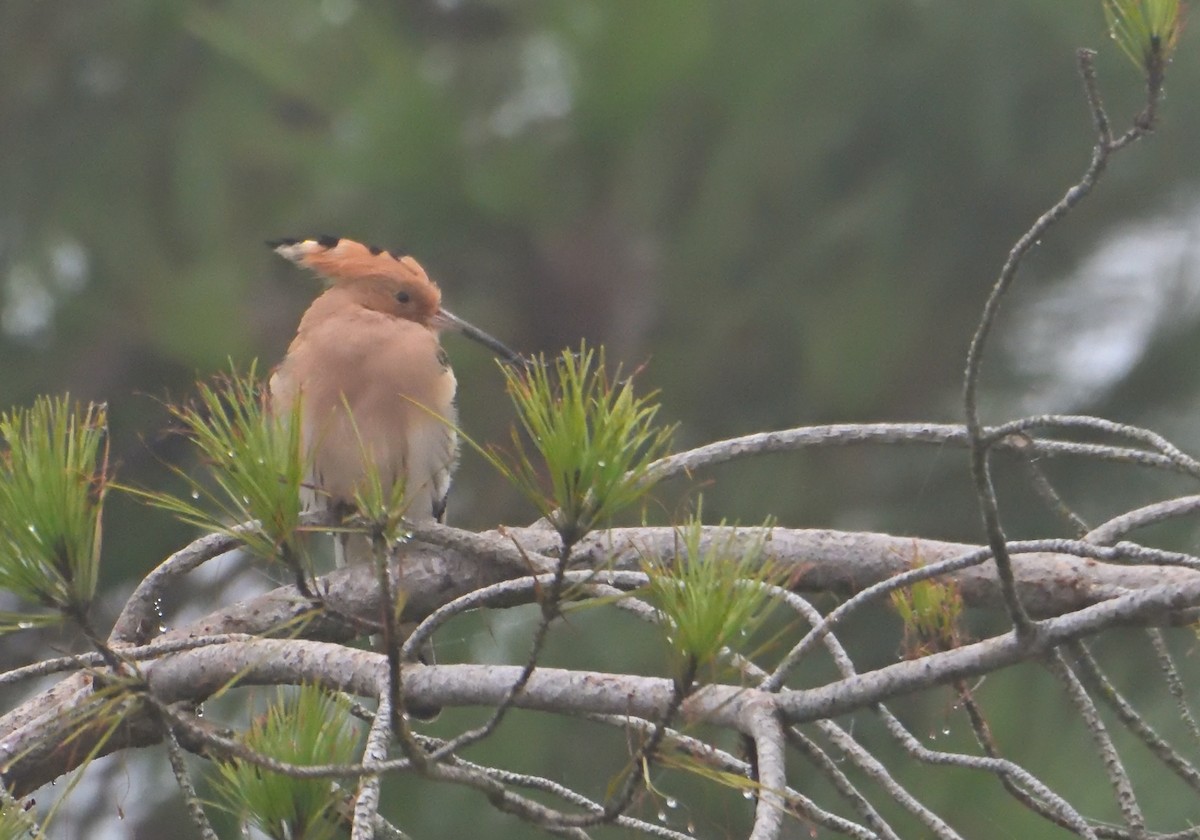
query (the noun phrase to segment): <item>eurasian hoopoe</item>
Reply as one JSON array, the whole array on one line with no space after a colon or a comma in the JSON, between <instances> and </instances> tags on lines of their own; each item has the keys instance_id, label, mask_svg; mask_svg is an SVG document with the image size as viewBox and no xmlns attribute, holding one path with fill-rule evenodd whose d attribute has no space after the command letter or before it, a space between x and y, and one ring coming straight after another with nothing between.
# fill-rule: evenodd
<instances>
[{"instance_id":1,"label":"eurasian hoopoe","mask_svg":"<svg viewBox=\"0 0 1200 840\"><path fill-rule=\"evenodd\" d=\"M277 415L290 411L298 398L301 402L302 439L312 463L309 507L348 512L367 472L367 458L378 471L385 495L399 482L403 482L406 518L415 522L443 519L452 472L457 464L455 377L438 339L444 328L463 333L511 361L520 358L499 342L441 308L441 291L413 258L346 239L324 236L316 239L286 239L268 243L277 253L325 278L330 284L303 315L296 335L270 381L271 405Z\"/></svg>"}]
</instances>

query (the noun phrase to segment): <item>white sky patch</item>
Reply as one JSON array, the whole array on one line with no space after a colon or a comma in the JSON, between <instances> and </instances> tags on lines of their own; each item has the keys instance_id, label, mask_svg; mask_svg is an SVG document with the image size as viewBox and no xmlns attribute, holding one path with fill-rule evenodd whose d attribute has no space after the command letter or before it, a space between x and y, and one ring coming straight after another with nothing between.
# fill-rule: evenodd
<instances>
[{"instance_id":1,"label":"white sky patch","mask_svg":"<svg viewBox=\"0 0 1200 840\"><path fill-rule=\"evenodd\" d=\"M321 0L320 7L321 14L325 21L334 26L341 26L348 22L357 10L357 3L353 0Z\"/></svg>"},{"instance_id":2,"label":"white sky patch","mask_svg":"<svg viewBox=\"0 0 1200 840\"><path fill-rule=\"evenodd\" d=\"M0 316L0 327L6 335L21 339L32 339L49 327L55 310L55 301L41 275L28 264L17 264L9 271L4 283L4 301Z\"/></svg>"},{"instance_id":3,"label":"white sky patch","mask_svg":"<svg viewBox=\"0 0 1200 840\"><path fill-rule=\"evenodd\" d=\"M90 270L87 252L79 241L64 235L51 243L42 254L32 259L15 262L0 282L0 330L6 335L17 339L30 340L36 339L51 328L56 311L63 299L81 291L87 284Z\"/></svg>"},{"instance_id":4,"label":"white sky patch","mask_svg":"<svg viewBox=\"0 0 1200 840\"><path fill-rule=\"evenodd\" d=\"M78 783L53 821L52 836L98 840L122 840L130 836L130 827L121 814L126 810L140 817L152 811L155 806L179 795L174 783L164 783L172 778L164 749L151 750L128 750L98 759L79 776ZM55 797L38 795L36 799L51 806ZM188 836L182 830L178 836Z\"/></svg>"},{"instance_id":5,"label":"white sky patch","mask_svg":"<svg viewBox=\"0 0 1200 840\"><path fill-rule=\"evenodd\" d=\"M87 254L81 243L73 239L63 239L51 247L49 255L51 270L51 278L55 286L63 292L72 293L81 291L86 284L88 273L88 261Z\"/></svg>"},{"instance_id":6,"label":"white sky patch","mask_svg":"<svg viewBox=\"0 0 1200 840\"><path fill-rule=\"evenodd\" d=\"M520 80L513 94L493 111L489 119L490 128L501 137L513 137L537 122L561 118L570 112L573 102L571 77L573 73L569 57L556 38L545 32L529 37L520 48Z\"/></svg>"},{"instance_id":7,"label":"white sky patch","mask_svg":"<svg viewBox=\"0 0 1200 840\"><path fill-rule=\"evenodd\" d=\"M340 147L348 149L357 149L363 147L367 138L367 128L361 116L355 110L350 110L337 116L331 125L334 142Z\"/></svg>"},{"instance_id":8,"label":"white sky patch","mask_svg":"<svg viewBox=\"0 0 1200 840\"><path fill-rule=\"evenodd\" d=\"M1018 372L1036 381L1022 397L1021 413L1073 411L1120 381L1138 363L1156 333L1190 325L1200 313L1200 206L1192 206L1180 214L1127 225L1118 229L1068 277L1026 298L1013 318L1006 349Z\"/></svg>"},{"instance_id":9,"label":"white sky patch","mask_svg":"<svg viewBox=\"0 0 1200 840\"><path fill-rule=\"evenodd\" d=\"M79 83L89 93L98 98L104 98L117 94L126 86L127 75L121 63L112 56L96 53L83 57L78 72Z\"/></svg>"},{"instance_id":10,"label":"white sky patch","mask_svg":"<svg viewBox=\"0 0 1200 840\"><path fill-rule=\"evenodd\" d=\"M418 64L418 72L426 82L440 87L446 85L452 81L457 65L457 57L453 51L438 45L433 45L421 54Z\"/></svg>"}]
</instances>

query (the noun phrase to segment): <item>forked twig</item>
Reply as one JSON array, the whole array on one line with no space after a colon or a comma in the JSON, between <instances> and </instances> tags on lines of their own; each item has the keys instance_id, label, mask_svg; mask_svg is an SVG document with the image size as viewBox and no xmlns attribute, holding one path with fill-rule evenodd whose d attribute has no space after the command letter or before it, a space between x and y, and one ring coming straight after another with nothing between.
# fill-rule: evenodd
<instances>
[{"instance_id":1,"label":"forked twig","mask_svg":"<svg viewBox=\"0 0 1200 840\"><path fill-rule=\"evenodd\" d=\"M1036 633L1036 627L1019 597L999 513L999 505L991 475L988 446L979 416L978 389L984 347L994 324L1002 300L1014 280L1022 260L1054 224L1062 219L1089 194L1106 168L1110 155L1142 136L1150 127L1137 124L1117 143L1113 141L1110 126L1097 85L1094 68L1095 51L1078 50L1077 60L1097 135L1090 162L1081 179L1067 190L1061 199L1034 222L1013 246L988 296L978 325L969 346L964 376L963 403L970 443L971 473L988 542L991 548L1009 618L1019 638L1030 638ZM1158 95L1159 89L1151 89L1151 106Z\"/></svg>"}]
</instances>

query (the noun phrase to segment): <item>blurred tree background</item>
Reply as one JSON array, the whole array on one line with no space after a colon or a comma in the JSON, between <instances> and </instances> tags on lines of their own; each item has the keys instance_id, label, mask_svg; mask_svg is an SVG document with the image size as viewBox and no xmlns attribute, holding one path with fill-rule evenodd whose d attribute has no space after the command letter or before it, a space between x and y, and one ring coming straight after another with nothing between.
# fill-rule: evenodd
<instances>
[{"instance_id":1,"label":"blurred tree background","mask_svg":"<svg viewBox=\"0 0 1200 840\"><path fill-rule=\"evenodd\" d=\"M1141 80L1106 36L1099 0L907 0L859 3L584 0L553 2L270 0L242 3L165 0L25 2L0 2L0 407L50 392L109 402L120 478L161 487L187 449L166 430L162 399L186 397L193 381L234 362L277 362L317 285L262 247L266 238L331 233L412 252L441 284L449 308L525 352L554 352L587 337L662 391L665 420L680 422L678 448L765 429L841 421L956 420L964 352L986 292L1014 238L1081 173L1093 136L1074 61L1077 46L1100 47L1101 84L1118 125L1139 105ZM1156 428L1196 452L1200 291L1196 269L1198 109L1190 106L1200 82L1193 27L1169 73L1162 125L1154 138L1121 158L1101 188L1027 263L984 370L989 422L1032 410L1091 412ZM705 475L705 515L746 521L881 530L969 540L981 537L963 453L853 449L739 463ZM164 516L119 499L106 517L106 584L117 592L193 534ZM510 418L495 366L479 348L449 337L465 431L480 441L503 441ZM1027 672L988 687L999 738L1060 738L1062 709L1047 679ZM479 528L530 519L513 491L468 451L451 505L451 524ZM971 785L995 782L967 777L925 793L972 837L1035 836L994 820ZM417 837L527 834L463 793L463 806L406 822ZM1087 488L1082 513L1095 519L1128 506L1142 476L1108 484L1054 465L1064 489ZM1017 482L1001 486L1010 537L1062 531ZM1046 776L1098 813L1112 808L1101 776L1072 785L1071 755L1063 750ZM601 657L609 639L635 650L638 629L578 620L570 644ZM661 490L651 518L674 516L697 492L679 481ZM951 713L948 696L907 710L934 732ZM475 632L503 648L509 626L497 619ZM897 634L875 628L879 658L896 656ZM746 825L735 795L717 824ZM456 655L479 655L468 635ZM99 804L93 818L112 817L113 803ZM563 767L595 756L560 756Z\"/></svg>"}]
</instances>

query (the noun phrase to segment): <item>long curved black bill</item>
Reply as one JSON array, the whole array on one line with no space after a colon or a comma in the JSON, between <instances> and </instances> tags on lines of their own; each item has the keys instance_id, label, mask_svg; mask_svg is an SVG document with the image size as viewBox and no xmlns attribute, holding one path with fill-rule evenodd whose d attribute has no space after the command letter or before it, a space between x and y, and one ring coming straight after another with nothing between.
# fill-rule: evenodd
<instances>
[{"instance_id":1,"label":"long curved black bill","mask_svg":"<svg viewBox=\"0 0 1200 840\"><path fill-rule=\"evenodd\" d=\"M523 367L528 363L526 359L495 338L444 309L440 309L434 318L436 324L442 328L454 330L484 346L490 350L498 357L507 363Z\"/></svg>"}]
</instances>

